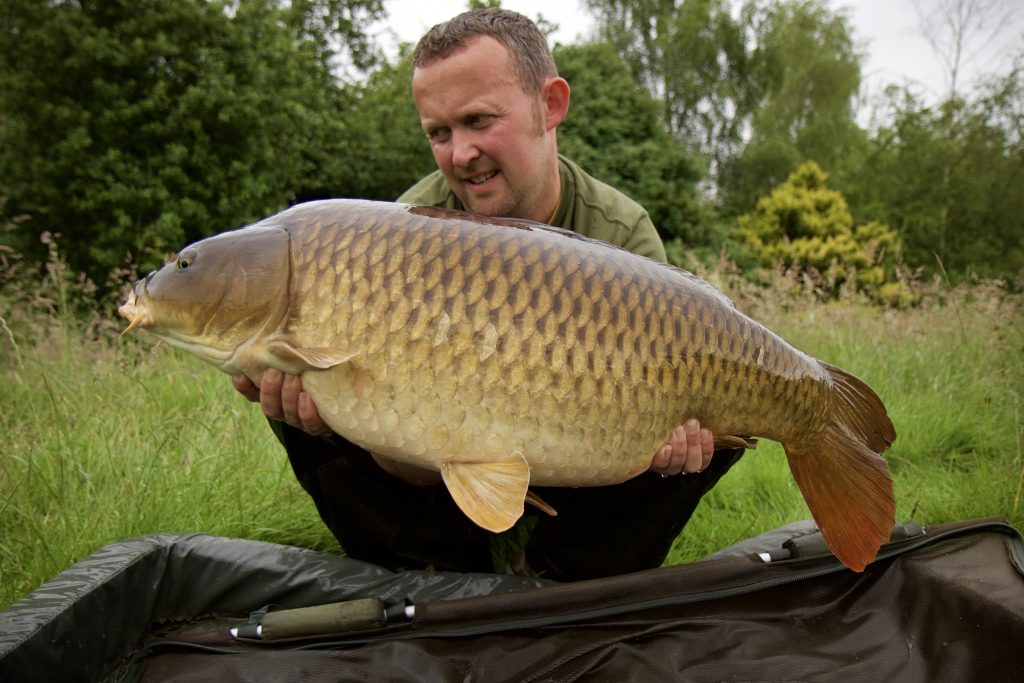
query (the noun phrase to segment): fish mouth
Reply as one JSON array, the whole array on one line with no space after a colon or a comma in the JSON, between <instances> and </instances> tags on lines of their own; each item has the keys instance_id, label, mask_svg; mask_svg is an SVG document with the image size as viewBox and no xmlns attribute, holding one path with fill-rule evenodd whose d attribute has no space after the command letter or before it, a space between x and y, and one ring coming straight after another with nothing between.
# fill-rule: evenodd
<instances>
[{"instance_id":1,"label":"fish mouth","mask_svg":"<svg viewBox=\"0 0 1024 683\"><path fill-rule=\"evenodd\" d=\"M129 294L127 300L117 310L119 315L125 318L129 321L129 325L120 334L122 336L139 327L146 327L152 325L154 321L148 307L143 298L137 296L136 291L132 290Z\"/></svg>"}]
</instances>

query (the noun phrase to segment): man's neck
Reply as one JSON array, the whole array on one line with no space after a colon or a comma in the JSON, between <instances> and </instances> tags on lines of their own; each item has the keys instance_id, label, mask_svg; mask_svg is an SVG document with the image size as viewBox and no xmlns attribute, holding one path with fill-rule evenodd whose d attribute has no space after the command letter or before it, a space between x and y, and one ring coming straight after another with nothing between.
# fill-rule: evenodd
<instances>
[{"instance_id":1,"label":"man's neck","mask_svg":"<svg viewBox=\"0 0 1024 683\"><path fill-rule=\"evenodd\" d=\"M548 188L545 194L547 199L537 211L535 216L530 217L531 220L548 224L552 224L559 211L562 195L562 184L560 164L558 157L555 154L553 171L554 179L553 186Z\"/></svg>"}]
</instances>

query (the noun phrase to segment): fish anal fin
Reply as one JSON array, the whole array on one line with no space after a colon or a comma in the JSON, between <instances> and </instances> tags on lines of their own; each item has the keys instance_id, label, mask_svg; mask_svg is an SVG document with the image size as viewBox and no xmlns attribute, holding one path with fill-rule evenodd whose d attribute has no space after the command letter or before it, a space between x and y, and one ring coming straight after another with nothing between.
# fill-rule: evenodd
<instances>
[{"instance_id":1,"label":"fish anal fin","mask_svg":"<svg viewBox=\"0 0 1024 683\"><path fill-rule=\"evenodd\" d=\"M742 448L743 449L757 449L757 439L748 436L724 435L714 434L714 444L715 450L721 450Z\"/></svg>"},{"instance_id":2,"label":"fish anal fin","mask_svg":"<svg viewBox=\"0 0 1024 683\"><path fill-rule=\"evenodd\" d=\"M510 529L524 512L524 502L527 497L531 469L522 454L518 452L503 460L488 462L477 461L473 462L455 461L443 462L441 466L442 477L449 491L459 508L475 523L483 528L496 533Z\"/></svg>"},{"instance_id":3,"label":"fish anal fin","mask_svg":"<svg viewBox=\"0 0 1024 683\"><path fill-rule=\"evenodd\" d=\"M851 375L828 365L835 387L832 412L814 444L784 444L790 468L825 542L836 556L849 568L859 572L874 560L881 545L889 540L895 521L895 505L892 482L887 463L881 454L895 438L895 431L880 400L868 386Z\"/></svg>"},{"instance_id":4,"label":"fish anal fin","mask_svg":"<svg viewBox=\"0 0 1024 683\"><path fill-rule=\"evenodd\" d=\"M267 340L266 347L268 352L279 362L274 364L286 371L298 374L309 369L328 369L352 359L356 354L344 349L328 347L308 347L296 345L287 339L280 337L274 337Z\"/></svg>"}]
</instances>

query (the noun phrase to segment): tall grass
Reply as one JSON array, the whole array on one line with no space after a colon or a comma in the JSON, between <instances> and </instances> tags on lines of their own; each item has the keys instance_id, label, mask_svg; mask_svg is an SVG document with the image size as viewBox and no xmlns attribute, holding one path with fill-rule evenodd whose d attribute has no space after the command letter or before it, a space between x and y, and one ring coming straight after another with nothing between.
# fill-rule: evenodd
<instances>
[{"instance_id":1,"label":"tall grass","mask_svg":"<svg viewBox=\"0 0 1024 683\"><path fill-rule=\"evenodd\" d=\"M196 532L266 540L340 552L295 478L258 409L234 393L226 376L167 347L155 349L145 335L118 337L113 298L96 307L94 288L66 271L55 250L45 270L34 270L0 251L0 429L0 608L27 593L66 567L113 540L157 532ZM756 290L724 266L706 276L733 295L741 307L805 351L854 372L872 385L885 400L900 436L888 455L895 481L899 519L931 523L999 514L1024 527L1021 388L1024 384L1024 331L1020 296L986 283L952 290L937 284L917 285L922 304L905 311L881 310L849 294L830 304L818 303L810 286L782 273L769 290ZM766 441L736 466L703 502L673 548L668 563L688 561L759 532L809 516L778 446Z\"/></svg>"},{"instance_id":2,"label":"tall grass","mask_svg":"<svg viewBox=\"0 0 1024 683\"><path fill-rule=\"evenodd\" d=\"M283 452L256 406L248 403L232 389L228 377L167 347L154 349L151 339L129 336L120 339L112 300L104 308L86 307L88 287L70 277L54 259L45 272L18 272L19 263L6 263L7 286L0 293L0 430L0 608L111 541L158 532L197 532L265 540L335 550L339 549L294 477ZM24 283L36 274L34 287Z\"/></svg>"}]
</instances>

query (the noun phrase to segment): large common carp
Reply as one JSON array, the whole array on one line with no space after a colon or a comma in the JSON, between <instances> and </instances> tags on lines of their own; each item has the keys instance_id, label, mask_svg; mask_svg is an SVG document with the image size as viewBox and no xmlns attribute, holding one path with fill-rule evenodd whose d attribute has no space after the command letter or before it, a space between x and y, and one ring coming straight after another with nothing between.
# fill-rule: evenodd
<instances>
[{"instance_id":1,"label":"large common carp","mask_svg":"<svg viewBox=\"0 0 1024 683\"><path fill-rule=\"evenodd\" d=\"M689 273L565 231L525 221L487 218L432 208L352 200L325 200L298 205L249 227L200 240L139 282L119 312L138 326L230 373L240 372L257 381L267 366L302 376L303 386L332 430L373 453L439 471L456 503L478 525L497 532L508 528L521 516L529 486L594 486L621 482L644 472L674 426L692 416L722 437L762 436L782 442L797 483L830 549L850 568L861 571L888 538L895 518L892 485L883 453L896 435L880 399L860 379L796 350L765 327L739 312L725 296Z\"/></svg>"}]
</instances>

